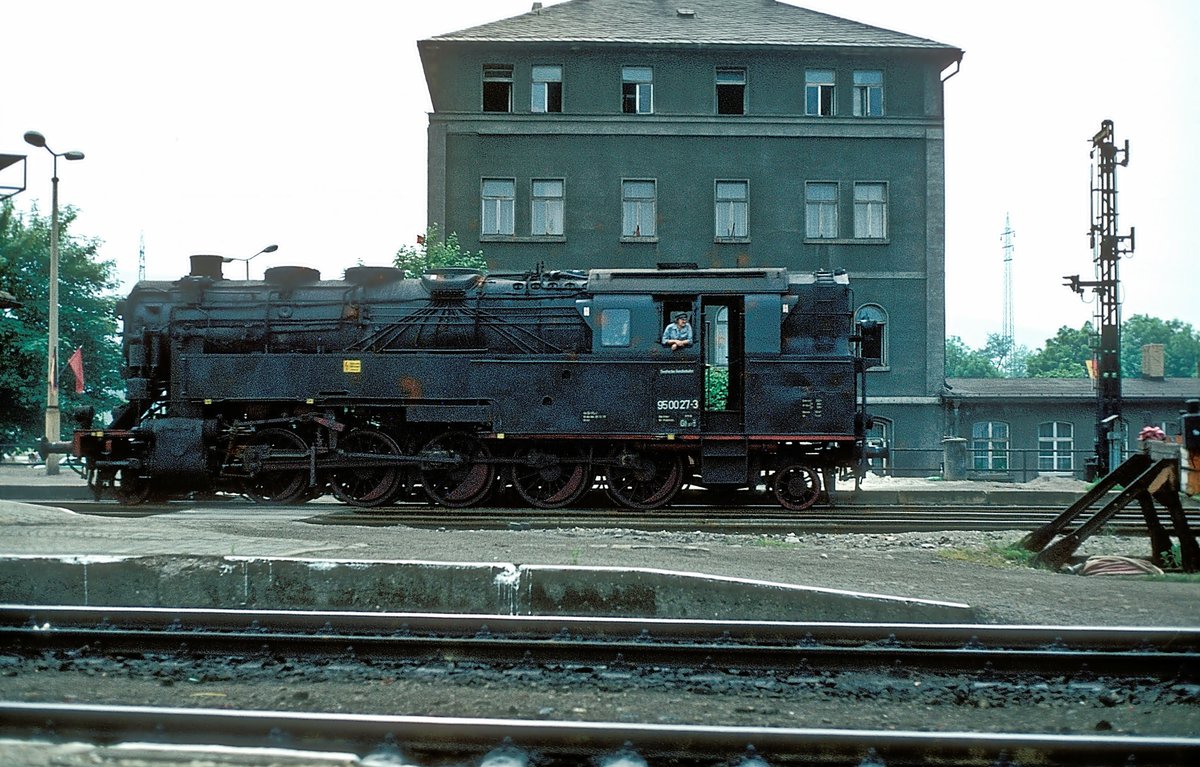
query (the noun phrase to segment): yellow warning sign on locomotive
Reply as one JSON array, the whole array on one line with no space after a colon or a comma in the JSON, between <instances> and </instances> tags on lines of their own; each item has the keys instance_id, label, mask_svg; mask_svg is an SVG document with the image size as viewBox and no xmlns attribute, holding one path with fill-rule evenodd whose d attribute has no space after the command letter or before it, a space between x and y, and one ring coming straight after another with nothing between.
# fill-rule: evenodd
<instances>
[{"instance_id":1,"label":"yellow warning sign on locomotive","mask_svg":"<svg viewBox=\"0 0 1200 767\"><path fill-rule=\"evenodd\" d=\"M361 373L361 360L355 359L343 359L343 372L349 374L356 374Z\"/></svg>"}]
</instances>

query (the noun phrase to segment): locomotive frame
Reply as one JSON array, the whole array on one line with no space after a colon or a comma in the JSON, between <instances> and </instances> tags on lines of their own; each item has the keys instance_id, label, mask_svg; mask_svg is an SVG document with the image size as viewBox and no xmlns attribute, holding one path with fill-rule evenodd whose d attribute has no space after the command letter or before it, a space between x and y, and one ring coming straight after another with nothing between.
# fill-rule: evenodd
<instances>
[{"instance_id":1,"label":"locomotive frame","mask_svg":"<svg viewBox=\"0 0 1200 767\"><path fill-rule=\"evenodd\" d=\"M104 430L82 421L70 449L84 460L90 485L98 496L113 489L125 503L204 492L238 492L262 503L296 503L330 492L342 502L374 509L419 494L453 509L480 504L498 486L509 486L526 504L547 509L570 505L599 483L619 506L649 510L669 504L682 487L769 490L783 507L800 511L818 501L840 473L861 478L866 452L866 350L877 348L878 327L854 325L849 278L842 272L793 273L781 268L735 269L662 268L486 274L466 269L435 270L414 281L391 267L351 267L343 280L322 281L316 270L299 267L268 268L263 281L225 280L219 256L192 256L192 273L174 282L140 282L121 305L127 402ZM659 343L662 328L680 311L695 319L693 346L673 351ZM707 398L713 369L727 371L725 400Z\"/></svg>"}]
</instances>

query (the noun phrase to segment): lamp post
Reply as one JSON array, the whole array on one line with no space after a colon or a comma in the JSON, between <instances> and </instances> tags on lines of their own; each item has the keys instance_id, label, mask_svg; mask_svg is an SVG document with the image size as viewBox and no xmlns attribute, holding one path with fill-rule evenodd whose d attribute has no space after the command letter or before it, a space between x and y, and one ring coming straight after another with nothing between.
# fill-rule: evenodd
<instances>
[{"instance_id":1,"label":"lamp post","mask_svg":"<svg viewBox=\"0 0 1200 767\"><path fill-rule=\"evenodd\" d=\"M45 439L50 442L58 442L61 437L57 377L58 315L59 311L58 292L59 242L58 192L57 159L61 157L71 161L84 159L84 154L79 151L56 153L48 147L44 136L35 130L24 133L24 140L30 145L45 149L53 156L52 195L52 216L49 279L47 391L45 419ZM58 474L58 455L51 454L46 457L46 472L49 476Z\"/></svg>"},{"instance_id":2,"label":"lamp post","mask_svg":"<svg viewBox=\"0 0 1200 767\"><path fill-rule=\"evenodd\" d=\"M274 244L270 244L251 256L243 258L231 257L223 257L223 263L230 263L236 261L243 261L245 264L246 276L245 280L249 281L249 262L258 256L267 253L272 253L278 250L278 245Z\"/></svg>"}]
</instances>

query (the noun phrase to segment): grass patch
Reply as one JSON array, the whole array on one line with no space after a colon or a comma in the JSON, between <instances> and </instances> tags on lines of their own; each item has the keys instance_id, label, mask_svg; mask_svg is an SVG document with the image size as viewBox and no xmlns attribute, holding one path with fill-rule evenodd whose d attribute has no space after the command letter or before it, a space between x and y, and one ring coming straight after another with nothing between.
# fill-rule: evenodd
<instances>
[{"instance_id":1,"label":"grass patch","mask_svg":"<svg viewBox=\"0 0 1200 767\"><path fill-rule=\"evenodd\" d=\"M1147 575L1142 579L1157 582L1192 583L1200 583L1200 573L1194 573L1190 574L1184 573L1166 573L1160 576L1158 575Z\"/></svg>"},{"instance_id":2,"label":"grass patch","mask_svg":"<svg viewBox=\"0 0 1200 767\"><path fill-rule=\"evenodd\" d=\"M942 549L937 552L938 556L949 560L1002 568L1009 567L1032 567L1032 561L1036 553L1023 549L1014 543L1003 546L990 546L984 549Z\"/></svg>"}]
</instances>

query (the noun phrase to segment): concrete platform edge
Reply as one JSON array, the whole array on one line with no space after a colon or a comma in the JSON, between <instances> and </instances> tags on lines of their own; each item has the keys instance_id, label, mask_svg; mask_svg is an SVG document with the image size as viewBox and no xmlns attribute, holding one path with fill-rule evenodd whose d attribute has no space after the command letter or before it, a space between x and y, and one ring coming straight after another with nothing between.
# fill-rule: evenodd
<instances>
[{"instance_id":1,"label":"concrete platform edge","mask_svg":"<svg viewBox=\"0 0 1200 767\"><path fill-rule=\"evenodd\" d=\"M743 620L890 622L975 622L975 609L963 604L666 570L486 563L452 563L403 560L333 560L222 556L21 556L0 554L0 602L12 604L332 610L472 613L514 615L568 615Z\"/></svg>"}]
</instances>

